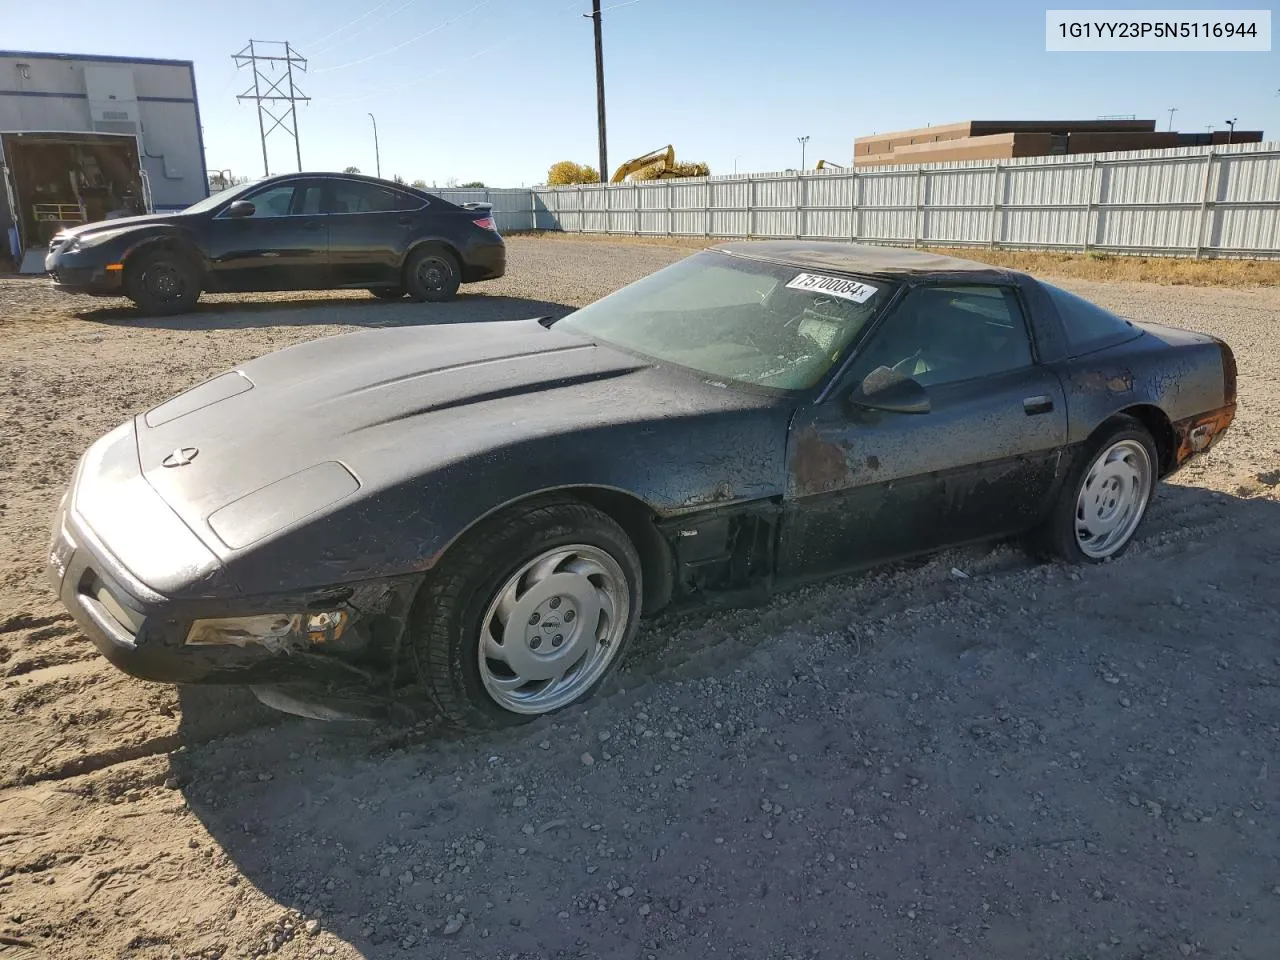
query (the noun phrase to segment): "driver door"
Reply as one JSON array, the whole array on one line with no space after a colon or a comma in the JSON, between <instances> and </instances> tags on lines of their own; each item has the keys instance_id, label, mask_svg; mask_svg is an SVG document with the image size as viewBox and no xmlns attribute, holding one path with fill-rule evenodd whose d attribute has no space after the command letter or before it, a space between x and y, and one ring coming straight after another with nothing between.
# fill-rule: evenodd
<instances>
[{"instance_id":1,"label":"driver door","mask_svg":"<svg viewBox=\"0 0 1280 960\"><path fill-rule=\"evenodd\" d=\"M877 328L854 361L847 377L825 402L802 409L796 416L788 444L787 491L779 560L780 576L804 576L880 562L974 539L1011 533L1031 525L1046 508L1068 433L1064 391L1055 374L1036 364L1020 297L1013 288L996 286L916 287ZM853 406L847 397L866 375L883 365L918 380L928 391L931 409L924 413L896 413Z\"/></svg>"},{"instance_id":2,"label":"driver door","mask_svg":"<svg viewBox=\"0 0 1280 960\"><path fill-rule=\"evenodd\" d=\"M210 221L208 231L209 260L220 289L232 291L261 291L319 289L328 286L329 236L329 217L321 211L323 180L300 178L271 184L243 198L254 205L253 215L233 218L225 209Z\"/></svg>"}]
</instances>

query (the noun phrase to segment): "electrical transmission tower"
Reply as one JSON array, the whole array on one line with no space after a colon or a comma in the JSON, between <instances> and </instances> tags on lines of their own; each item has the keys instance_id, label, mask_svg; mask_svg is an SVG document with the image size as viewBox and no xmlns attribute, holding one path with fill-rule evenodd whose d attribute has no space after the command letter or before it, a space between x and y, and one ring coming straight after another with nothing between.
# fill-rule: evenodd
<instances>
[{"instance_id":1,"label":"electrical transmission tower","mask_svg":"<svg viewBox=\"0 0 1280 960\"><path fill-rule=\"evenodd\" d=\"M290 43L278 41L255 41L251 39L248 45L232 57L238 69L249 65L253 72L253 86L237 97L239 101L251 100L257 103L258 117L264 164L264 175L270 175L268 160L267 137L277 129L282 129L294 138L298 172L302 171L296 112L296 103L311 101L294 83L294 69L305 73L308 61L292 49ZM273 122L270 127L265 126L267 117Z\"/></svg>"}]
</instances>

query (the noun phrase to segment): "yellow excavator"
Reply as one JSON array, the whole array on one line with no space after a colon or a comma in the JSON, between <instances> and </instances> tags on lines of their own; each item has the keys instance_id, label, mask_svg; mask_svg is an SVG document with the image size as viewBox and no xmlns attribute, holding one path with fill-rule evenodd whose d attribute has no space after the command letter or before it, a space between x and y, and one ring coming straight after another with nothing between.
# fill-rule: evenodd
<instances>
[{"instance_id":1,"label":"yellow excavator","mask_svg":"<svg viewBox=\"0 0 1280 960\"><path fill-rule=\"evenodd\" d=\"M612 177L611 182L616 183L622 182L629 176L646 169L661 164L655 175L654 179L664 179L678 176L674 173L675 161L675 154L673 146L669 145L628 161L617 168Z\"/></svg>"},{"instance_id":2,"label":"yellow excavator","mask_svg":"<svg viewBox=\"0 0 1280 960\"><path fill-rule=\"evenodd\" d=\"M816 169L821 170L827 168L831 168L839 170L847 169L846 167L831 161L820 159L816 165Z\"/></svg>"}]
</instances>

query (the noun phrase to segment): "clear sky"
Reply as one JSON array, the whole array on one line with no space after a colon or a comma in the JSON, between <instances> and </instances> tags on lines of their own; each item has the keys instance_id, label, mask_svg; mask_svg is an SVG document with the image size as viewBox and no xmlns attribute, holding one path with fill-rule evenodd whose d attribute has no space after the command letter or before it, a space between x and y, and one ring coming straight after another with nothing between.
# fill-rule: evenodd
<instances>
[{"instance_id":1,"label":"clear sky","mask_svg":"<svg viewBox=\"0 0 1280 960\"><path fill-rule=\"evenodd\" d=\"M808 135L807 166L822 158L847 164L855 135L969 119L1091 118L1132 113L1167 127L1172 106L1175 129L1198 132L1236 116L1239 126L1280 138L1280 53L1046 53L1045 5L1008 0L855 2L837 0L604 0L604 43L610 166L671 142L679 159L707 161L714 173L795 168L801 159L797 136ZM305 169L336 170L352 164L371 174L375 165L369 110L377 116L383 173L444 184L449 177L507 187L540 182L557 159L597 163L594 61L589 0L178 0L61 0L55 3L0 0L0 48L187 59L195 63L209 167L254 176L263 174L254 108L234 98L253 82L248 69L236 71L231 56L253 39L288 40L310 61L297 83L313 102L298 109ZM270 140L272 173L296 169L291 140L279 134ZM1263 7L1265 2L1201 3L1198 9ZM1121 7L1094 0L1078 7Z\"/></svg>"}]
</instances>

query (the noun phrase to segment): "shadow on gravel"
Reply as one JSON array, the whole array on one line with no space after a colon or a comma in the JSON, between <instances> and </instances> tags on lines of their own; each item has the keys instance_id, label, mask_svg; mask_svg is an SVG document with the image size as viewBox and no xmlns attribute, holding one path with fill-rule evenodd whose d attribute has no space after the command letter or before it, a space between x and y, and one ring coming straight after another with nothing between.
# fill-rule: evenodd
<instances>
[{"instance_id":1,"label":"shadow on gravel","mask_svg":"<svg viewBox=\"0 0 1280 960\"><path fill-rule=\"evenodd\" d=\"M363 956L704 956L708 941L734 956L765 956L771 944L816 957L857 929L867 956L978 958L1081 955L1108 937L1130 956L1206 955L1263 958L1280 932L1275 893L1280 797L1266 771L1280 768L1280 661L1273 640L1280 562L1280 501L1165 486L1132 553L1112 565L1075 571L987 545L787 592L759 610L720 612L645 625L641 668L627 671L590 704L512 731L471 735L286 719L243 735L191 745L173 761L189 806L246 880L280 906L279 919L224 955L264 952L286 940L348 943ZM194 688L182 691L183 729L217 729L231 702Z\"/></svg>"},{"instance_id":2,"label":"shadow on gravel","mask_svg":"<svg viewBox=\"0 0 1280 960\"><path fill-rule=\"evenodd\" d=\"M386 302L361 293L347 297L318 297L307 299L244 301L201 301L191 313L170 317L145 317L130 306L116 306L80 311L75 315L80 319L114 325L189 331L334 324L377 327L406 326L527 319L545 316L560 317L572 311L573 307L555 302L513 297L462 292L453 300L446 303L418 303L408 300Z\"/></svg>"}]
</instances>

